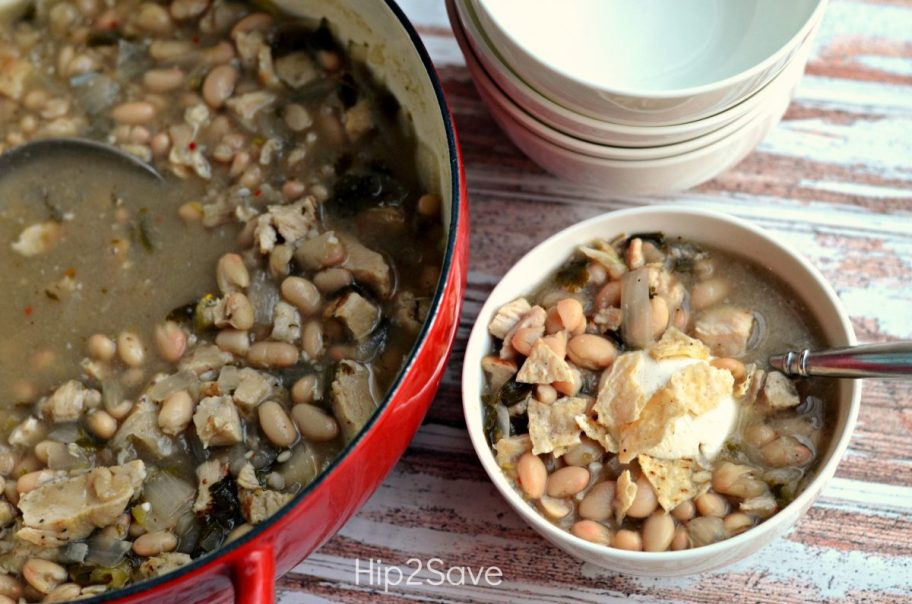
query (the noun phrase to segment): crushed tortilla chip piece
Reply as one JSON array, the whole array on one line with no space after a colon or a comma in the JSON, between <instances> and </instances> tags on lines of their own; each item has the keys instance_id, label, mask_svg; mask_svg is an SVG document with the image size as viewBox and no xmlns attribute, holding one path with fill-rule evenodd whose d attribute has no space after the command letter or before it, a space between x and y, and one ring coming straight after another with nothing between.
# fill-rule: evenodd
<instances>
[{"instance_id":1,"label":"crushed tortilla chip piece","mask_svg":"<svg viewBox=\"0 0 912 604\"><path fill-rule=\"evenodd\" d=\"M615 361L611 368L608 376L598 394L595 410L598 422L614 433L622 425L636 420L648 401L640 385L634 378L644 361L644 354L640 352L621 354Z\"/></svg>"},{"instance_id":2,"label":"crushed tortilla chip piece","mask_svg":"<svg viewBox=\"0 0 912 604\"><path fill-rule=\"evenodd\" d=\"M618 445L616 440L607 430L607 429L599 424L593 419L586 415L580 415L575 418L578 425L587 436L599 443L606 452L613 453L618 453Z\"/></svg>"},{"instance_id":3,"label":"crushed tortilla chip piece","mask_svg":"<svg viewBox=\"0 0 912 604\"><path fill-rule=\"evenodd\" d=\"M770 372L767 377L762 391L766 402L771 408L778 409L792 407L800 404L800 397L794 384L789 378L782 374L777 372Z\"/></svg>"},{"instance_id":4,"label":"crushed tortilla chip piece","mask_svg":"<svg viewBox=\"0 0 912 604\"><path fill-rule=\"evenodd\" d=\"M510 470L521 455L532 450L532 442L529 434L524 434L517 436L501 438L494 446L496 453L496 460L501 469Z\"/></svg>"},{"instance_id":5,"label":"crushed tortilla chip piece","mask_svg":"<svg viewBox=\"0 0 912 604\"><path fill-rule=\"evenodd\" d=\"M734 378L729 371L716 368L704 363L696 363L686 367L672 375L666 386L672 396L684 405L687 411L695 415L700 415L715 408L724 397L733 394Z\"/></svg>"},{"instance_id":6,"label":"crushed tortilla chip piece","mask_svg":"<svg viewBox=\"0 0 912 604\"><path fill-rule=\"evenodd\" d=\"M632 504L636 496L637 490L637 484L632 480L630 470L626 470L617 478L617 485L615 493L616 513L616 522L621 523Z\"/></svg>"},{"instance_id":7,"label":"crushed tortilla chip piece","mask_svg":"<svg viewBox=\"0 0 912 604\"><path fill-rule=\"evenodd\" d=\"M620 435L618 459L622 463L628 463L640 453L658 445L663 439L666 432L675 420L686 413L686 408L682 402L674 396L670 388L666 387L656 392L643 409L638 419L634 422L625 426Z\"/></svg>"},{"instance_id":8,"label":"crushed tortilla chip piece","mask_svg":"<svg viewBox=\"0 0 912 604\"><path fill-rule=\"evenodd\" d=\"M669 512L683 502L698 496L699 487L695 481L694 474L695 464L693 460L685 458L670 460L657 459L647 455L640 454L637 458L644 475L653 487L656 493L657 499L662 508Z\"/></svg>"},{"instance_id":9,"label":"crushed tortilla chip piece","mask_svg":"<svg viewBox=\"0 0 912 604\"><path fill-rule=\"evenodd\" d=\"M588 399L581 397L564 397L551 404L546 404L531 398L527 408L529 432L533 446L532 451L535 455L552 452L557 458L561 455L570 447L580 442L580 428L576 422L575 417L585 412L588 405Z\"/></svg>"},{"instance_id":10,"label":"crushed tortilla chip piece","mask_svg":"<svg viewBox=\"0 0 912 604\"><path fill-rule=\"evenodd\" d=\"M649 352L652 357L657 360L676 357L685 357L704 360L708 359L710 356L709 348L701 341L686 335L675 327L669 327L665 332L661 339L649 348Z\"/></svg>"},{"instance_id":11,"label":"crushed tortilla chip piece","mask_svg":"<svg viewBox=\"0 0 912 604\"><path fill-rule=\"evenodd\" d=\"M543 340L539 339L533 345L528 358L523 364L516 378L516 382L538 384L550 384L557 382L569 381L573 379L573 375L569 366L566 361L555 353Z\"/></svg>"}]
</instances>

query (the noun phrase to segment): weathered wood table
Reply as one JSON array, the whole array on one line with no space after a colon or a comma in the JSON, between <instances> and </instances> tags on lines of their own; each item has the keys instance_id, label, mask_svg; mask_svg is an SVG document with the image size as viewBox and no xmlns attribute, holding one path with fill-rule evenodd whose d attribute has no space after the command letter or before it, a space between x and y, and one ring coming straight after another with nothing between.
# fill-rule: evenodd
<instances>
[{"instance_id":1,"label":"weathered wood table","mask_svg":"<svg viewBox=\"0 0 912 604\"><path fill-rule=\"evenodd\" d=\"M601 601L627 598L642 601L912 601L912 383L872 381L865 384L861 416L847 455L822 497L792 532L745 561L721 572L681 579L643 579L617 575L571 559L539 537L512 512L490 484L469 443L462 415L459 383L465 342L481 303L511 263L548 235L577 221L619 208L665 201L724 211L753 221L774 232L810 258L833 283L851 315L860 341L912 338L912 2L905 0L833 0L828 8L807 73L784 120L744 162L699 188L669 197L616 198L608 191L579 187L550 176L522 155L497 128L475 91L451 33L442 0L410 0L402 3L438 66L459 131L469 184L472 217L471 270L462 326L447 376L425 423L400 463L366 506L329 542L278 583L280 602L373 601L385 592L383 582L369 574L371 562L404 571L400 585L388 584L388 596L397 601ZM434 558L433 569L498 567L503 578L477 586L443 584L426 566ZM418 560L424 565L410 585L404 584Z\"/></svg>"}]
</instances>

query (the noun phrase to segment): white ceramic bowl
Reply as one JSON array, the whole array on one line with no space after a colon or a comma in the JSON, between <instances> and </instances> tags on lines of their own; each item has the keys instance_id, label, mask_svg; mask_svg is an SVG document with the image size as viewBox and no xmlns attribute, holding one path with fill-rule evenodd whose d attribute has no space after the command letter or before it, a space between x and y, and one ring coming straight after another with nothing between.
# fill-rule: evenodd
<instances>
[{"instance_id":1,"label":"white ceramic bowl","mask_svg":"<svg viewBox=\"0 0 912 604\"><path fill-rule=\"evenodd\" d=\"M480 461L496 487L511 506L534 530L571 555L605 568L634 575L671 576L699 573L729 565L753 553L789 529L809 507L832 476L847 447L859 411L861 388L859 381L844 380L839 382L837 400L832 402L837 415L833 436L823 455L817 474L795 500L768 520L742 534L711 545L677 552L654 553L625 551L587 542L553 525L523 499L507 480L497 463L484 435L480 395L484 379L480 365L482 357L490 352L493 342L486 328L492 316L500 306L531 290L564 262L578 245L594 239L647 230L683 237L760 262L784 281L805 304L823 330L826 342L832 346L854 345L855 337L847 315L835 293L816 268L801 256L754 225L724 214L674 206L652 206L608 213L567 228L540 244L527 254L508 272L494 289L481 310L468 342L463 367L463 401L465 417L472 442Z\"/></svg>"},{"instance_id":2,"label":"white ceramic bowl","mask_svg":"<svg viewBox=\"0 0 912 604\"><path fill-rule=\"evenodd\" d=\"M637 195L669 192L689 188L712 178L741 161L779 120L787 108L792 93L775 100L773 105L727 137L693 151L667 158L633 161L617 160L594 157L566 149L528 129L504 108L511 102L490 81L478 65L468 64L480 95L487 105L494 119L510 139L531 159L551 173L575 182L597 186L615 195Z\"/></svg>"},{"instance_id":3,"label":"white ceramic bowl","mask_svg":"<svg viewBox=\"0 0 912 604\"><path fill-rule=\"evenodd\" d=\"M662 146L684 142L712 133L742 116L763 107L762 89L749 98L722 112L700 120L672 126L632 126L615 124L576 113L548 99L532 88L511 70L502 60L476 21L472 7L464 0L446 0L451 24L465 56L472 55L502 91L526 112L547 125L570 136L593 143L632 148ZM810 39L805 45L810 46Z\"/></svg>"},{"instance_id":4,"label":"white ceramic bowl","mask_svg":"<svg viewBox=\"0 0 912 604\"><path fill-rule=\"evenodd\" d=\"M640 0L567 0L557 3L516 0L470 0L481 26L508 65L529 84L551 100L578 113L606 121L631 125L671 125L694 121L725 110L755 93L786 66L822 15L826 0L791 0L783 3L766 0L691 0L687 2L644 2Z\"/></svg>"},{"instance_id":5,"label":"white ceramic bowl","mask_svg":"<svg viewBox=\"0 0 912 604\"><path fill-rule=\"evenodd\" d=\"M752 109L720 128L683 142L658 146L633 148L594 143L568 135L537 119L526 111L500 89L466 42L465 33L456 22L454 26L454 34L464 50L465 59L483 98L488 103L497 103L501 109L528 131L553 144L575 153L598 158L625 161L635 161L668 158L692 152L732 135L762 115L781 104L782 99L789 97L792 90L802 76L811 45L804 45L799 54L783 71L754 96L758 102L753 104Z\"/></svg>"}]
</instances>

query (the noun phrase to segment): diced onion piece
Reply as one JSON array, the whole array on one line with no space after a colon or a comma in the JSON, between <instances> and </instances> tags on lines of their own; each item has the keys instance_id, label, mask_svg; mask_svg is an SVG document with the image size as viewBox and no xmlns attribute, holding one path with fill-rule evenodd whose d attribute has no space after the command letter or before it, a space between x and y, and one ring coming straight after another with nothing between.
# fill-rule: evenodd
<instances>
[{"instance_id":1,"label":"diced onion piece","mask_svg":"<svg viewBox=\"0 0 912 604\"><path fill-rule=\"evenodd\" d=\"M637 349L645 348L654 341L654 332L652 324L652 312L649 294L649 282L648 273L644 267L624 274L622 278L622 293L621 298L622 318L622 336L626 344Z\"/></svg>"}]
</instances>

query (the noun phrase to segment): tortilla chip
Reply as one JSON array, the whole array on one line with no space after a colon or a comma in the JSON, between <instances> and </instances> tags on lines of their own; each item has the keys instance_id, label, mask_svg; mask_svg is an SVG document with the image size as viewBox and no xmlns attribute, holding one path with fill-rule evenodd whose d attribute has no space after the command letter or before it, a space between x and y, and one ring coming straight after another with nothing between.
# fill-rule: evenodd
<instances>
[{"instance_id":1,"label":"tortilla chip","mask_svg":"<svg viewBox=\"0 0 912 604\"><path fill-rule=\"evenodd\" d=\"M658 445L663 439L666 432L674 420L683 415L687 410L685 406L679 399L675 397L670 388L666 387L655 393L644 408L638 419L634 422L625 426L620 434L618 459L622 463L628 463L640 453Z\"/></svg>"},{"instance_id":2,"label":"tortilla chip","mask_svg":"<svg viewBox=\"0 0 912 604\"><path fill-rule=\"evenodd\" d=\"M573 379L573 375L569 366L565 360L557 355L545 342L539 339L532 346L529 356L523 364L516 378L516 382L538 384L550 384L557 382L569 381Z\"/></svg>"},{"instance_id":3,"label":"tortilla chip","mask_svg":"<svg viewBox=\"0 0 912 604\"><path fill-rule=\"evenodd\" d=\"M690 459L662 460L641 454L637 458L644 475L653 487L656 493L657 499L662 508L669 512L683 502L692 499L698 495L699 488L694 479L694 472L695 462Z\"/></svg>"},{"instance_id":4,"label":"tortilla chip","mask_svg":"<svg viewBox=\"0 0 912 604\"><path fill-rule=\"evenodd\" d=\"M512 469L518 458L532 449L532 442L529 434L525 434L517 436L501 438L494 446L496 453L496 460L501 469L508 470Z\"/></svg>"},{"instance_id":5,"label":"tortilla chip","mask_svg":"<svg viewBox=\"0 0 912 604\"><path fill-rule=\"evenodd\" d=\"M621 354L611 367L609 375L599 392L595 408L598 422L604 426L615 435L618 428L623 425L634 421L639 417L648 400L638 382L634 378L644 361L644 353L640 352Z\"/></svg>"},{"instance_id":6,"label":"tortilla chip","mask_svg":"<svg viewBox=\"0 0 912 604\"><path fill-rule=\"evenodd\" d=\"M533 446L532 451L536 455L544 453L553 453L557 458L561 455L570 447L580 443L580 428L575 420L576 416L585 413L588 402L586 398L578 397L566 397L556 401L552 404L546 404L534 399L530 399L527 412L529 431Z\"/></svg>"},{"instance_id":7,"label":"tortilla chip","mask_svg":"<svg viewBox=\"0 0 912 604\"><path fill-rule=\"evenodd\" d=\"M627 512L631 506L636 496L637 490L637 485L632 479L629 470L625 470L617 479L617 485L615 493L616 513L616 520L619 525L622 522Z\"/></svg>"},{"instance_id":8,"label":"tortilla chip","mask_svg":"<svg viewBox=\"0 0 912 604\"><path fill-rule=\"evenodd\" d=\"M770 372L763 387L763 394L766 402L771 408L778 409L792 407L796 406L800 404L800 398L794 383L786 376L778 372Z\"/></svg>"},{"instance_id":9,"label":"tortilla chip","mask_svg":"<svg viewBox=\"0 0 912 604\"><path fill-rule=\"evenodd\" d=\"M618 453L618 448L617 441L607 430L593 419L586 415L580 415L575 418L576 422L585 434L590 438L598 442L606 452L613 453Z\"/></svg>"},{"instance_id":10,"label":"tortilla chip","mask_svg":"<svg viewBox=\"0 0 912 604\"><path fill-rule=\"evenodd\" d=\"M705 360L710 357L710 352L708 347L702 342L685 334L674 327L669 327L665 332L661 339L650 347L649 352L652 357L657 360L668 358L683 357Z\"/></svg>"},{"instance_id":11,"label":"tortilla chip","mask_svg":"<svg viewBox=\"0 0 912 604\"><path fill-rule=\"evenodd\" d=\"M735 380L729 371L716 368L704 363L696 363L686 367L672 375L666 386L672 396L685 406L686 410L696 416L700 415L715 408L723 398L732 394Z\"/></svg>"}]
</instances>

